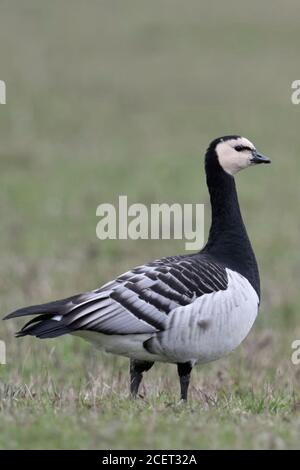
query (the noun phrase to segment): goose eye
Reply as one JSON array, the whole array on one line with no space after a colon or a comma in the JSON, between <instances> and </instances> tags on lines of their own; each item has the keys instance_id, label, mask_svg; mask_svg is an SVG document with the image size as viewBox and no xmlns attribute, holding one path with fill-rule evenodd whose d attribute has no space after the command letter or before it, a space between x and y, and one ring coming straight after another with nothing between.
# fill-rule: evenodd
<instances>
[{"instance_id":1,"label":"goose eye","mask_svg":"<svg viewBox=\"0 0 300 470\"><path fill-rule=\"evenodd\" d=\"M236 146L235 149L236 151L240 152L246 149L244 148L246 147L240 146Z\"/></svg>"},{"instance_id":2,"label":"goose eye","mask_svg":"<svg viewBox=\"0 0 300 470\"><path fill-rule=\"evenodd\" d=\"M243 151L252 151L252 149L251 148L246 146L239 145L235 147L234 147L236 151L240 152Z\"/></svg>"}]
</instances>

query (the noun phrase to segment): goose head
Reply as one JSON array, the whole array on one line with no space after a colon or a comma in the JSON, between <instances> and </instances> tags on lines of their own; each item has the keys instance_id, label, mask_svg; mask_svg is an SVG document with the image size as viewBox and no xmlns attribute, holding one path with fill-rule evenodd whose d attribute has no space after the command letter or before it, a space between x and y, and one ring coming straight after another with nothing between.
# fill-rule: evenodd
<instances>
[{"instance_id":1,"label":"goose head","mask_svg":"<svg viewBox=\"0 0 300 470\"><path fill-rule=\"evenodd\" d=\"M211 142L206 155L206 163L208 164L212 163L212 159L224 172L233 176L238 172L250 166L251 166L263 163L271 163L270 159L259 153L253 143L247 139L247 138L235 135L231 135L218 138Z\"/></svg>"}]
</instances>

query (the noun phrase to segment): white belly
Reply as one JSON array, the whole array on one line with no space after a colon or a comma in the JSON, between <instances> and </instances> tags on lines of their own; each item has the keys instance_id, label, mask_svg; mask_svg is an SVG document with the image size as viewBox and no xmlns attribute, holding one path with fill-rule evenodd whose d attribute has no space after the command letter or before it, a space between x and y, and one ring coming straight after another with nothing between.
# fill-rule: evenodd
<instances>
[{"instance_id":1,"label":"white belly","mask_svg":"<svg viewBox=\"0 0 300 470\"><path fill-rule=\"evenodd\" d=\"M119 335L108 335L92 331L82 331L84 330L75 332L72 334L81 337L91 343L96 348L105 352L120 355L131 358L148 361L155 361L168 362L168 359L164 357L160 357L154 354L149 353L143 346L144 342L153 336L152 334L141 334Z\"/></svg>"}]
</instances>

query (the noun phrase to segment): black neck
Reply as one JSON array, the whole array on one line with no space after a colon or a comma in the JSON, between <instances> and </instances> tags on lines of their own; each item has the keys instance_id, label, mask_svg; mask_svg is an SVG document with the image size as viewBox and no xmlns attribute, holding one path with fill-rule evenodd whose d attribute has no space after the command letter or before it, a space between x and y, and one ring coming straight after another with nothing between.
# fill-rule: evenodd
<instances>
[{"instance_id":1,"label":"black neck","mask_svg":"<svg viewBox=\"0 0 300 470\"><path fill-rule=\"evenodd\" d=\"M211 169L208 164L206 168L207 176L207 183L210 195L212 212L212 221L208 241L203 251L209 254L225 264L228 268L236 271L245 276L260 296L260 286L258 269L254 253L244 225L239 205L234 178L228 174L217 164Z\"/></svg>"}]
</instances>

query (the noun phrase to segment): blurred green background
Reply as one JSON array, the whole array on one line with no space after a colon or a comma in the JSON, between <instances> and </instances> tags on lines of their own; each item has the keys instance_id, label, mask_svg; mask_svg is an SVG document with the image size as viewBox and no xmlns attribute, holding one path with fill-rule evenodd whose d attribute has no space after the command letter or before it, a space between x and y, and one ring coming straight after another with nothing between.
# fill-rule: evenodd
<instances>
[{"instance_id":1,"label":"blurred green background","mask_svg":"<svg viewBox=\"0 0 300 470\"><path fill-rule=\"evenodd\" d=\"M184 241L99 241L96 237L96 207L103 202L116 203L120 194L127 194L129 202L202 202L206 204L206 231L209 227L209 201L204 178L203 155L209 142L218 135L243 134L272 159L272 166L255 168L238 175L237 181L243 214L260 266L262 282L261 314L247 341L230 357L198 369L193 375L190 405L179 406L175 366L157 365L148 373L142 391L144 399L132 404L127 398L127 359L101 355L78 338L66 337L42 342L34 338L14 339L13 334L23 321L0 322L0 337L7 345L7 366L0 366L0 448L240 448L286 448L299 446L300 414L300 367L291 364L291 341L300 338L299 315L299 287L300 267L299 234L300 107L291 103L291 82L299 78L299 3L295 0L238 2L155 0L26 1L1 1L0 28L0 79L7 83L7 105L0 105L0 267L1 315L21 306L55 299L97 287L129 268L155 258L184 251Z\"/></svg>"}]
</instances>

